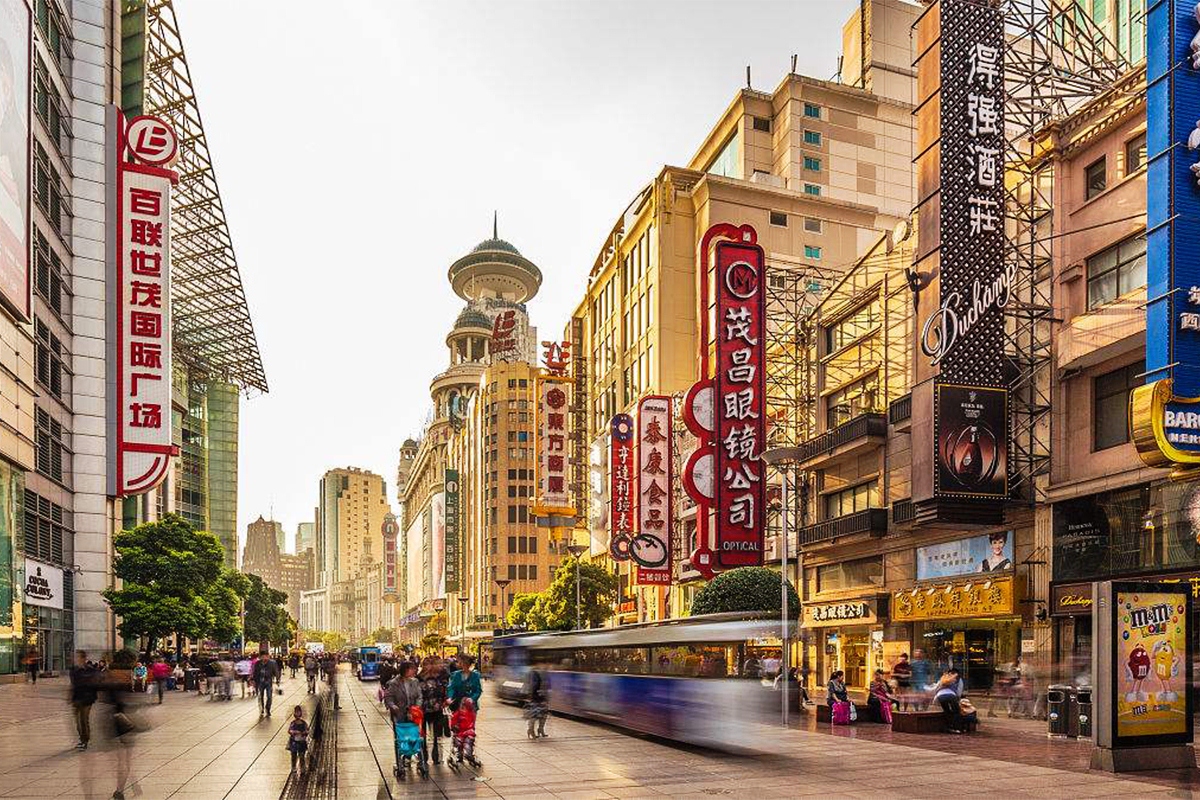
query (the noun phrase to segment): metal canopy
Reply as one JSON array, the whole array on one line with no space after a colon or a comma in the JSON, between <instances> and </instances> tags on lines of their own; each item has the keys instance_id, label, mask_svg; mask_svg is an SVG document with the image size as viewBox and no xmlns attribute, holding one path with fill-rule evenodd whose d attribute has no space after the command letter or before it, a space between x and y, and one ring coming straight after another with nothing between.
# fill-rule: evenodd
<instances>
[{"instance_id":1,"label":"metal canopy","mask_svg":"<svg viewBox=\"0 0 1200 800\"><path fill-rule=\"evenodd\" d=\"M173 334L176 354L184 363L213 377L239 386L244 392L269 390L226 219L174 10L172 0L146 0L144 113L159 116L173 125L180 141L179 160L175 167L181 179L172 196Z\"/></svg>"}]
</instances>

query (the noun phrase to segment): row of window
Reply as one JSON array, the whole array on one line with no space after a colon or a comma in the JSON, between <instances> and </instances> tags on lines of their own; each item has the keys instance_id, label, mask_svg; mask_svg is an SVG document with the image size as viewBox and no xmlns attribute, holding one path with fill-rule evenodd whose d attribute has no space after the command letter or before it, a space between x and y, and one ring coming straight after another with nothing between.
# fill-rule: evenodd
<instances>
[{"instance_id":1,"label":"row of window","mask_svg":"<svg viewBox=\"0 0 1200 800\"><path fill-rule=\"evenodd\" d=\"M64 455L66 448L64 441L64 429L60 422L52 418L47 411L40 407L35 409L35 468L38 473L55 481L62 482L64 471Z\"/></svg>"},{"instance_id":2,"label":"row of window","mask_svg":"<svg viewBox=\"0 0 1200 800\"><path fill-rule=\"evenodd\" d=\"M873 480L837 491L824 496L824 519L832 519L867 510L871 508L878 508L882 506L876 481Z\"/></svg>"},{"instance_id":3,"label":"row of window","mask_svg":"<svg viewBox=\"0 0 1200 800\"><path fill-rule=\"evenodd\" d=\"M34 200L49 220L55 231L61 236L65 235L64 223L68 210L65 200L67 193L62 177L57 168L51 161L44 148L38 142L35 146L34 181Z\"/></svg>"},{"instance_id":4,"label":"row of window","mask_svg":"<svg viewBox=\"0 0 1200 800\"><path fill-rule=\"evenodd\" d=\"M70 533L64 522L64 508L28 489L24 492L24 534L26 555L35 559L57 564L64 564L64 535Z\"/></svg>"},{"instance_id":5,"label":"row of window","mask_svg":"<svg viewBox=\"0 0 1200 800\"><path fill-rule=\"evenodd\" d=\"M1106 154L1088 165L1085 170L1085 197L1090 200L1108 189L1108 158ZM1146 133L1142 132L1127 141L1123 149L1124 161L1123 175L1128 176L1145 166L1147 157L1147 142Z\"/></svg>"},{"instance_id":6,"label":"row of window","mask_svg":"<svg viewBox=\"0 0 1200 800\"><path fill-rule=\"evenodd\" d=\"M66 378L69 374L68 364L70 360L69 353L58 336L52 333L48 325L39 318L35 318L35 378L50 394L61 400L64 396Z\"/></svg>"},{"instance_id":7,"label":"row of window","mask_svg":"<svg viewBox=\"0 0 1200 800\"><path fill-rule=\"evenodd\" d=\"M538 538L535 536L508 536L508 554L538 554Z\"/></svg>"},{"instance_id":8,"label":"row of window","mask_svg":"<svg viewBox=\"0 0 1200 800\"><path fill-rule=\"evenodd\" d=\"M36 224L34 229L33 256L34 289L43 299L49 307L59 314L64 312L64 300L69 290L66 270L61 260L40 228Z\"/></svg>"},{"instance_id":9,"label":"row of window","mask_svg":"<svg viewBox=\"0 0 1200 800\"><path fill-rule=\"evenodd\" d=\"M804 217L803 222L803 227L806 232L819 234L823 234L823 222L820 218ZM786 212L778 211L770 211L770 224L779 227L789 227L789 217Z\"/></svg>"},{"instance_id":10,"label":"row of window","mask_svg":"<svg viewBox=\"0 0 1200 800\"><path fill-rule=\"evenodd\" d=\"M537 580L538 568L536 564L526 565L519 565L509 564L507 568L507 576L509 580Z\"/></svg>"}]
</instances>

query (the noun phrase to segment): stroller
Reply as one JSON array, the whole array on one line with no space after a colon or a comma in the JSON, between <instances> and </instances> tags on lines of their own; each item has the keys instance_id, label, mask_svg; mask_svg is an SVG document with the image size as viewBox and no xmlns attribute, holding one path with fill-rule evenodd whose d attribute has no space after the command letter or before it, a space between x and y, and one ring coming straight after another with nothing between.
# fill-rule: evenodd
<instances>
[{"instance_id":1,"label":"stroller","mask_svg":"<svg viewBox=\"0 0 1200 800\"><path fill-rule=\"evenodd\" d=\"M410 721L400 721L394 722L394 733L396 757L395 773L400 780L404 780L414 757L419 755L422 744L422 739L420 727L422 716L420 709L414 706L409 709ZM428 776L427 767L423 762L419 762L418 766L423 778Z\"/></svg>"}]
</instances>

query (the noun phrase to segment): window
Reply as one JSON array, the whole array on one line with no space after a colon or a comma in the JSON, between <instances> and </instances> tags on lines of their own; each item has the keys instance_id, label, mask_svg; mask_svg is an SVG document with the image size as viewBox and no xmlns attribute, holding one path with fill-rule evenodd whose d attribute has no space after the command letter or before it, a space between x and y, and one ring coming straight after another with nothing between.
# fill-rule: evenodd
<instances>
[{"instance_id":1,"label":"window","mask_svg":"<svg viewBox=\"0 0 1200 800\"><path fill-rule=\"evenodd\" d=\"M61 399L64 391L63 380L66 371L65 364L68 359L68 355L59 338L50 332L49 327L40 319L35 318L35 357L36 361L35 372L36 379L54 396Z\"/></svg>"},{"instance_id":2,"label":"window","mask_svg":"<svg viewBox=\"0 0 1200 800\"><path fill-rule=\"evenodd\" d=\"M820 119L821 117L821 107L818 105L806 102L804 105L804 116L809 118Z\"/></svg>"},{"instance_id":3,"label":"window","mask_svg":"<svg viewBox=\"0 0 1200 800\"><path fill-rule=\"evenodd\" d=\"M509 523L517 523L517 506L509 505L507 509L507 515Z\"/></svg>"},{"instance_id":4,"label":"window","mask_svg":"<svg viewBox=\"0 0 1200 800\"><path fill-rule=\"evenodd\" d=\"M24 522L25 556L57 564L64 564L63 542L65 533L70 533L64 522L64 508L27 489L24 494Z\"/></svg>"},{"instance_id":5,"label":"window","mask_svg":"<svg viewBox=\"0 0 1200 800\"><path fill-rule=\"evenodd\" d=\"M752 126L755 131L770 132L771 130L771 119L754 116L756 117L752 117Z\"/></svg>"},{"instance_id":6,"label":"window","mask_svg":"<svg viewBox=\"0 0 1200 800\"><path fill-rule=\"evenodd\" d=\"M518 545L517 537L513 536L509 536L507 544L507 552L510 554L516 553Z\"/></svg>"},{"instance_id":7,"label":"window","mask_svg":"<svg viewBox=\"0 0 1200 800\"><path fill-rule=\"evenodd\" d=\"M804 229L806 232L817 233L823 233L823 221L819 219L806 217L804 220Z\"/></svg>"},{"instance_id":8,"label":"window","mask_svg":"<svg viewBox=\"0 0 1200 800\"><path fill-rule=\"evenodd\" d=\"M804 169L814 171L820 171L821 167L821 159L808 156L804 156Z\"/></svg>"},{"instance_id":9,"label":"window","mask_svg":"<svg viewBox=\"0 0 1200 800\"><path fill-rule=\"evenodd\" d=\"M529 521L528 516L528 506L520 506L518 509L518 518L519 522L525 523Z\"/></svg>"},{"instance_id":10,"label":"window","mask_svg":"<svg viewBox=\"0 0 1200 800\"><path fill-rule=\"evenodd\" d=\"M706 172L720 176L742 179L742 170L738 155L738 148L739 138L736 131L721 150L710 165Z\"/></svg>"},{"instance_id":11,"label":"window","mask_svg":"<svg viewBox=\"0 0 1200 800\"><path fill-rule=\"evenodd\" d=\"M788 217L785 212L771 211L770 214L770 224L776 226L787 227L788 223Z\"/></svg>"},{"instance_id":12,"label":"window","mask_svg":"<svg viewBox=\"0 0 1200 800\"><path fill-rule=\"evenodd\" d=\"M64 278L64 267L61 260L51 247L49 241L35 225L34 253L34 289L56 313L63 313L63 301L67 284Z\"/></svg>"},{"instance_id":13,"label":"window","mask_svg":"<svg viewBox=\"0 0 1200 800\"><path fill-rule=\"evenodd\" d=\"M804 183L804 193L811 196L821 196L821 188L819 185L808 183Z\"/></svg>"},{"instance_id":14,"label":"window","mask_svg":"<svg viewBox=\"0 0 1200 800\"><path fill-rule=\"evenodd\" d=\"M536 536L531 536L533 537L529 537L529 554L538 554L538 540Z\"/></svg>"},{"instance_id":15,"label":"window","mask_svg":"<svg viewBox=\"0 0 1200 800\"><path fill-rule=\"evenodd\" d=\"M1126 142L1125 147L1125 151L1126 167L1125 174L1129 175L1146 165L1147 145L1146 133L1144 132Z\"/></svg>"},{"instance_id":16,"label":"window","mask_svg":"<svg viewBox=\"0 0 1200 800\"><path fill-rule=\"evenodd\" d=\"M816 567L817 592L825 592L870 585L883 586L883 565L881 557L876 556L820 566Z\"/></svg>"},{"instance_id":17,"label":"window","mask_svg":"<svg viewBox=\"0 0 1200 800\"><path fill-rule=\"evenodd\" d=\"M1087 259L1088 308L1090 309L1115 300L1119 297L1146 285L1146 234L1140 234L1105 250Z\"/></svg>"},{"instance_id":18,"label":"window","mask_svg":"<svg viewBox=\"0 0 1200 800\"><path fill-rule=\"evenodd\" d=\"M869 481L861 484L828 494L824 497L825 513L825 519L832 519L863 511L880 506L875 481Z\"/></svg>"},{"instance_id":19,"label":"window","mask_svg":"<svg viewBox=\"0 0 1200 800\"><path fill-rule=\"evenodd\" d=\"M804 245L804 254L806 258L819 260L821 257L821 247L818 246Z\"/></svg>"},{"instance_id":20,"label":"window","mask_svg":"<svg viewBox=\"0 0 1200 800\"><path fill-rule=\"evenodd\" d=\"M63 429L61 423L51 418L48 412L38 407L35 414L36 426L36 445L35 460L37 472L49 478L61 482L63 477Z\"/></svg>"},{"instance_id":21,"label":"window","mask_svg":"<svg viewBox=\"0 0 1200 800\"><path fill-rule=\"evenodd\" d=\"M869 375L840 388L828 396L826 406L827 428L832 429L865 413L873 411L880 411L878 399L878 373L874 372Z\"/></svg>"},{"instance_id":22,"label":"window","mask_svg":"<svg viewBox=\"0 0 1200 800\"><path fill-rule=\"evenodd\" d=\"M508 469L507 476L509 480L516 480L517 476L517 469Z\"/></svg>"},{"instance_id":23,"label":"window","mask_svg":"<svg viewBox=\"0 0 1200 800\"><path fill-rule=\"evenodd\" d=\"M1092 199L1106 190L1106 157L1102 157L1086 168L1085 173L1085 193L1086 199Z\"/></svg>"},{"instance_id":24,"label":"window","mask_svg":"<svg viewBox=\"0 0 1200 800\"><path fill-rule=\"evenodd\" d=\"M832 353L859 339L877 327L880 323L880 310L878 301L872 300L825 329L827 352Z\"/></svg>"},{"instance_id":25,"label":"window","mask_svg":"<svg viewBox=\"0 0 1200 800\"><path fill-rule=\"evenodd\" d=\"M1100 450L1126 443L1130 440L1127 418L1129 395L1134 388L1144 383L1145 362L1142 360L1097 377L1093 381L1093 412L1094 450Z\"/></svg>"},{"instance_id":26,"label":"window","mask_svg":"<svg viewBox=\"0 0 1200 800\"><path fill-rule=\"evenodd\" d=\"M820 145L822 141L821 133L817 131L805 130L804 133L804 142L807 144L816 145Z\"/></svg>"},{"instance_id":27,"label":"window","mask_svg":"<svg viewBox=\"0 0 1200 800\"><path fill-rule=\"evenodd\" d=\"M529 580L537 580L537 564L533 564L529 566Z\"/></svg>"},{"instance_id":28,"label":"window","mask_svg":"<svg viewBox=\"0 0 1200 800\"><path fill-rule=\"evenodd\" d=\"M52 164L48 155L41 144L35 146L34 199L46 215L57 233L64 234L63 223L68 210L63 199L68 195L58 169Z\"/></svg>"},{"instance_id":29,"label":"window","mask_svg":"<svg viewBox=\"0 0 1200 800\"><path fill-rule=\"evenodd\" d=\"M528 537L522 536L519 537L517 542L518 546L517 552L523 554L528 552Z\"/></svg>"},{"instance_id":30,"label":"window","mask_svg":"<svg viewBox=\"0 0 1200 800\"><path fill-rule=\"evenodd\" d=\"M517 565L509 564L507 568L507 574L508 580L517 580Z\"/></svg>"}]
</instances>

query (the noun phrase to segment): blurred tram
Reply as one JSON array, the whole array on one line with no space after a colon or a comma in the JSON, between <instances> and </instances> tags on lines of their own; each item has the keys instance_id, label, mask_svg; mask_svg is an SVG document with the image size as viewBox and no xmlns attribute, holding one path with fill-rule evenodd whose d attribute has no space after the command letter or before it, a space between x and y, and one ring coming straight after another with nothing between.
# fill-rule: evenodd
<instances>
[{"instance_id":1,"label":"blurred tram","mask_svg":"<svg viewBox=\"0 0 1200 800\"><path fill-rule=\"evenodd\" d=\"M773 679L782 666L779 618L734 613L706 615L612 628L556 633L518 634L500 637L493 641L493 670L497 692L504 700L521 700L530 667L537 666L548 677L550 706L554 712L591 719L644 733L720 749L753 749L762 724L779 724L780 700Z\"/></svg>"}]
</instances>

